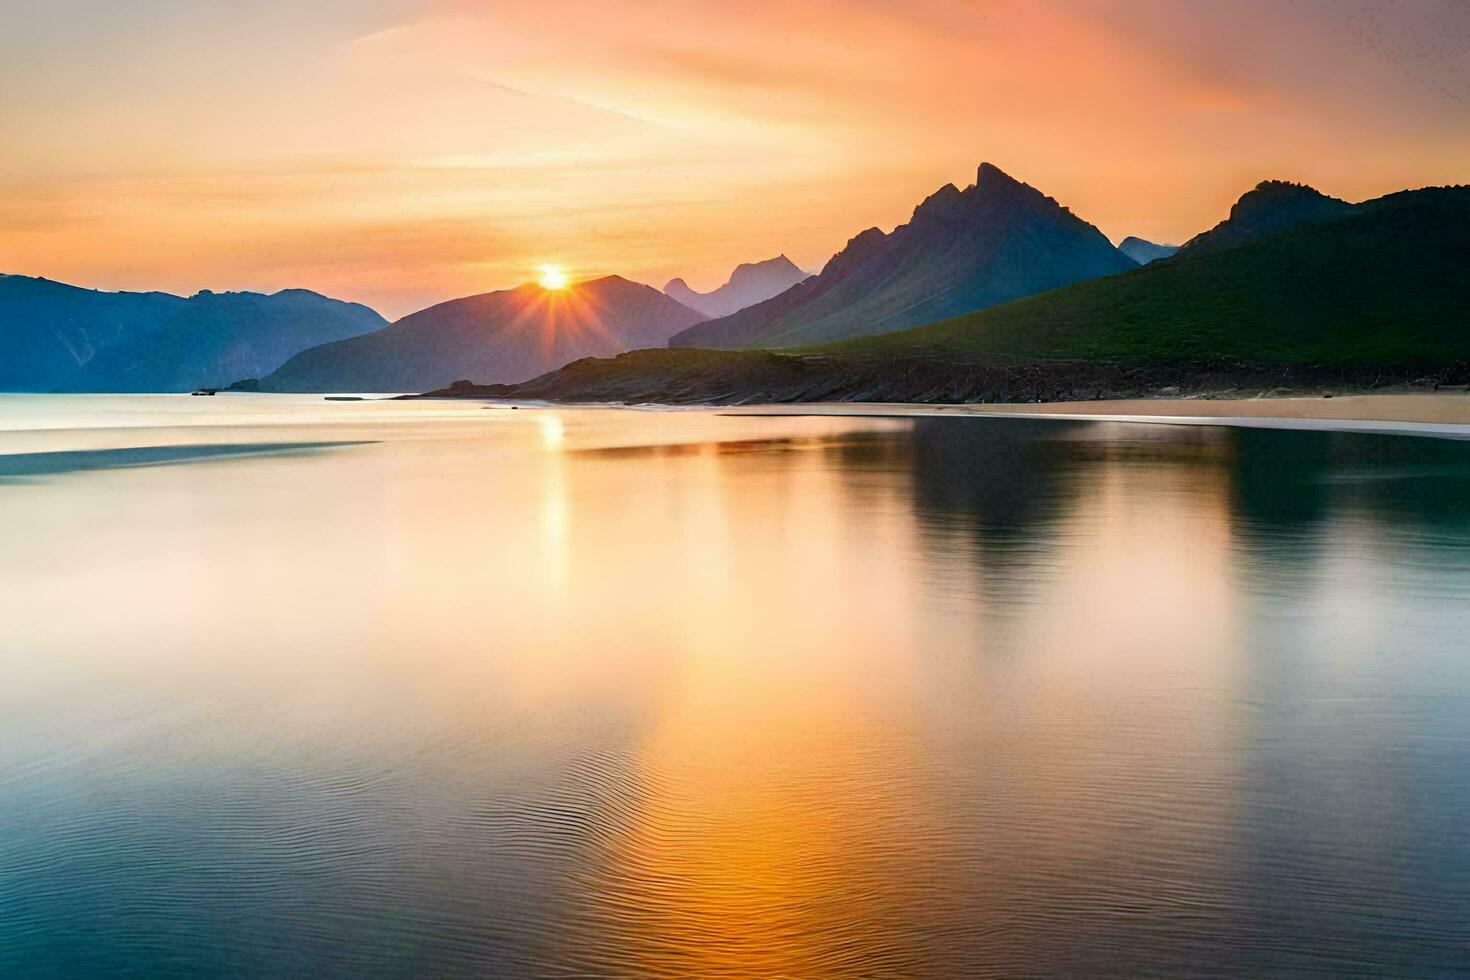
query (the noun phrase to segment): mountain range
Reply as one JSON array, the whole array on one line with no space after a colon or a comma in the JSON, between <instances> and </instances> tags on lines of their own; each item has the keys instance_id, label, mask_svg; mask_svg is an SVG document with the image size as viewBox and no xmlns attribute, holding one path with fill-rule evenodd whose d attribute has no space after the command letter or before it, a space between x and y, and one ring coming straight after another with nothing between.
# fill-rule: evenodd
<instances>
[{"instance_id":1,"label":"mountain range","mask_svg":"<svg viewBox=\"0 0 1470 980\"><path fill-rule=\"evenodd\" d=\"M1165 365L1387 365L1396 370L1470 362L1470 187L1430 188L1353 204L1290 181L1263 181L1241 197L1221 222L1176 249L1129 237L1116 249L1098 230L1034 188L982 163L972 187L945 186L922 202L903 226L862 231L810 279L785 257L740 266L722 288L700 295L676 279L666 289L715 311L779 290L749 306L715 318L653 288L612 275L557 290L534 284L444 302L389 324L370 309L298 289L272 293L107 293L24 276L0 276L0 391L178 391L229 384L269 391L414 391L465 379L506 392L577 397L579 379L593 378L606 398L626 380L642 397L693 398L713 386L730 399L771 371L800 380L801 397L898 397L908 389L884 376L904 371L915 386L942 369L948 395L1007 375L995 358L1014 359L1035 377L1050 377L1066 362ZM703 357L688 348L798 350L777 360ZM610 362L591 360L664 345Z\"/></svg>"},{"instance_id":2,"label":"mountain range","mask_svg":"<svg viewBox=\"0 0 1470 980\"><path fill-rule=\"evenodd\" d=\"M1320 210L1298 208L1302 195L1293 192L1284 211L1265 219L1262 226L1277 229L1246 238L1222 224L1241 243L1227 248L1200 237L1173 257L1120 276L1083 283L1002 307L868 341L866 352L928 345L995 355L1054 358L1133 358L1181 361L1241 360L1307 364L1346 363L1429 366L1470 360L1470 194L1470 186L1407 191L1335 209L1336 218L1324 218Z\"/></svg>"},{"instance_id":3,"label":"mountain range","mask_svg":"<svg viewBox=\"0 0 1470 980\"><path fill-rule=\"evenodd\" d=\"M617 276L609 276L554 291L535 284L448 301L414 313L372 333L303 350L272 372L244 386L265 391L405 392L440 386L459 378L510 382L526 380L582 357L611 355L635 348L664 346L671 336L705 318L655 289Z\"/></svg>"},{"instance_id":4,"label":"mountain range","mask_svg":"<svg viewBox=\"0 0 1470 980\"><path fill-rule=\"evenodd\" d=\"M772 297L810 277L783 254L775 258L737 266L727 282L709 293L700 293L692 289L680 278L675 278L665 285L663 292L674 300L709 317L723 317Z\"/></svg>"},{"instance_id":5,"label":"mountain range","mask_svg":"<svg viewBox=\"0 0 1470 980\"><path fill-rule=\"evenodd\" d=\"M672 338L671 346L715 348L792 347L895 331L987 307L1090 278L1122 272L1137 266L1098 230L1043 193L985 162L978 169L976 183L963 190L947 184L920 203L908 222L887 233L872 227L854 237L817 275L770 299L725 317L709 320Z\"/></svg>"},{"instance_id":6,"label":"mountain range","mask_svg":"<svg viewBox=\"0 0 1470 980\"><path fill-rule=\"evenodd\" d=\"M1102 233L1047 196L987 163L979 167L976 183L963 190L948 184L919 204L909 221L887 234L874 227L858 235L815 276L809 278L784 256L738 267L724 286L707 294L696 293L676 278L660 293L615 276L584 283L560 293L532 285L448 302L416 313L372 334L307 350L250 386L269 391L410 391L441 386L456 378L487 384L525 381L582 357L614 355L631 349L668 346L731 347L801 345L899 330L1087 279L1136 268L1137 263L1114 247ZM732 313L709 320L705 312L733 309Z\"/></svg>"},{"instance_id":7,"label":"mountain range","mask_svg":"<svg viewBox=\"0 0 1470 980\"><path fill-rule=\"evenodd\" d=\"M386 321L366 306L338 301L304 290L287 290L273 294L201 292L189 298L161 292L140 293L95 291L39 278L0 275L0 391L168 392L226 385L239 377L270 372L302 348L361 334L382 326Z\"/></svg>"},{"instance_id":8,"label":"mountain range","mask_svg":"<svg viewBox=\"0 0 1470 980\"><path fill-rule=\"evenodd\" d=\"M964 401L1128 397L1154 393L1259 386L1270 388L1364 386L1426 378L1463 384L1470 375L1470 185L1405 191L1357 204L1346 204L1301 186L1268 181L1245 195L1224 221L1169 257L1118 275L1095 279L914 329L792 351L643 350L611 360L580 362L528 384L462 393L501 397L651 401L777 401L823 399Z\"/></svg>"}]
</instances>

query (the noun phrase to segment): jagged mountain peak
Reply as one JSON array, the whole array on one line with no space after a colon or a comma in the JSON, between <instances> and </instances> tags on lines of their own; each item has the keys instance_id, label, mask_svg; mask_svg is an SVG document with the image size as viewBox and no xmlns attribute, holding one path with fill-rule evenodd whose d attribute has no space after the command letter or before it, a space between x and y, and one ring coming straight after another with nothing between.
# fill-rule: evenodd
<instances>
[{"instance_id":1,"label":"jagged mountain peak","mask_svg":"<svg viewBox=\"0 0 1470 980\"><path fill-rule=\"evenodd\" d=\"M976 183L969 191L979 200L1004 200L1054 208L1064 211L1069 211L1055 199L1029 184L1013 177L991 163L982 163L978 169Z\"/></svg>"},{"instance_id":2,"label":"jagged mountain peak","mask_svg":"<svg viewBox=\"0 0 1470 980\"><path fill-rule=\"evenodd\" d=\"M978 167L975 187L988 189L999 186L1029 186L1011 176L993 163L987 161L981 163Z\"/></svg>"},{"instance_id":3,"label":"jagged mountain peak","mask_svg":"<svg viewBox=\"0 0 1470 980\"><path fill-rule=\"evenodd\" d=\"M907 222L886 233L874 226L859 233L829 260L819 275L767 301L689 329L670 342L678 347L792 346L891 331L971 311L1091 277L1125 271L1136 266L1098 230L1037 189L1015 179L991 163L978 167L976 183L962 190L949 183L922 199Z\"/></svg>"},{"instance_id":4,"label":"jagged mountain peak","mask_svg":"<svg viewBox=\"0 0 1470 980\"><path fill-rule=\"evenodd\" d=\"M909 225L920 224L928 220L965 216L978 217L983 214L988 220L994 220L996 213L1028 206L1066 211L1057 201L1034 187L1011 176L993 164L986 162L979 165L975 183L962 190L952 183L945 184L922 200L915 209ZM853 240L854 242L876 229L871 229Z\"/></svg>"},{"instance_id":5,"label":"jagged mountain peak","mask_svg":"<svg viewBox=\"0 0 1470 980\"><path fill-rule=\"evenodd\" d=\"M916 220L927 214L939 213L955 210L963 206L965 199L964 193L952 183L947 183L922 201L914 210L912 217Z\"/></svg>"}]
</instances>

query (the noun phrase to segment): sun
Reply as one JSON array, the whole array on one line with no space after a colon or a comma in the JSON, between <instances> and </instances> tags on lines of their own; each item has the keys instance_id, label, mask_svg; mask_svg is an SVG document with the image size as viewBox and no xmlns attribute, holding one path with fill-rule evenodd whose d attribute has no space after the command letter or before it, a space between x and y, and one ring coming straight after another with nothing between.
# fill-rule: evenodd
<instances>
[{"instance_id":1,"label":"sun","mask_svg":"<svg viewBox=\"0 0 1470 980\"><path fill-rule=\"evenodd\" d=\"M567 287L569 283L569 277L566 271L561 266L552 264L538 266L539 276L538 282L545 290L561 290Z\"/></svg>"}]
</instances>

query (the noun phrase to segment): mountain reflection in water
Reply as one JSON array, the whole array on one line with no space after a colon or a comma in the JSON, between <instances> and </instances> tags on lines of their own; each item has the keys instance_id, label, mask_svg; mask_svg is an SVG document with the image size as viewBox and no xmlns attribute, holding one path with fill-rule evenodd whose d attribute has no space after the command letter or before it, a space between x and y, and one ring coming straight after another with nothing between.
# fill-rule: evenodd
<instances>
[{"instance_id":1,"label":"mountain reflection in water","mask_svg":"<svg viewBox=\"0 0 1470 980\"><path fill-rule=\"evenodd\" d=\"M185 431L145 412L125 430L0 432L0 453L112 451L168 445L336 445L318 452L165 453L172 465L29 470L0 486L0 666L0 973L315 974L1249 975L1442 974L1464 968L1470 857L1458 834L1470 812L1470 444L1416 438L1008 419L739 418L695 412L340 406L265 397L209 409ZM238 416L240 404L271 406L271 419Z\"/></svg>"}]
</instances>

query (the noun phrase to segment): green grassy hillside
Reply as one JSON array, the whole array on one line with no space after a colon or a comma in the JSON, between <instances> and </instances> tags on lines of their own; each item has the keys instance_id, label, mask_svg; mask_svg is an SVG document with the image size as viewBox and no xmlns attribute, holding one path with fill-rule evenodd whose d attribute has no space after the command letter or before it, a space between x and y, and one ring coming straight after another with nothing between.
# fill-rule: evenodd
<instances>
[{"instance_id":1,"label":"green grassy hillside","mask_svg":"<svg viewBox=\"0 0 1470 980\"><path fill-rule=\"evenodd\" d=\"M1470 361L1470 186L1404 192L1361 205L1349 216L1324 224L1288 231L1227 251L1162 261L1126 273L1074 285L984 311L893 334L825 346L823 351L870 355L936 348L1040 358L1139 359L1204 362L1233 360L1330 364L1439 364Z\"/></svg>"}]
</instances>

